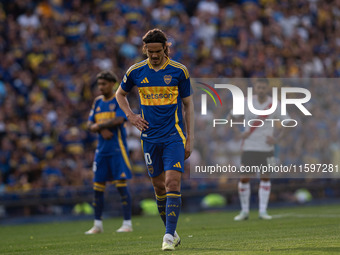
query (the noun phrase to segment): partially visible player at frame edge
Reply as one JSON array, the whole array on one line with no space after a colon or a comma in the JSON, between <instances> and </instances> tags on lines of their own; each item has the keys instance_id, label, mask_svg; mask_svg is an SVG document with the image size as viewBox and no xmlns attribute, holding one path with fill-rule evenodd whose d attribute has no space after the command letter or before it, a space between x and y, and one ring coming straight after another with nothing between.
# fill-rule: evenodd
<instances>
[{"instance_id":1,"label":"partially visible player at frame edge","mask_svg":"<svg viewBox=\"0 0 340 255\"><path fill-rule=\"evenodd\" d=\"M277 135L275 132L275 126L269 121L263 121L264 123L262 127L262 122L258 121L258 123L254 122L251 124L258 127L252 127L246 126L244 131L241 135L242 141L242 147L241 164L244 166L262 166L273 165L277 162L274 156L274 146L284 137L287 128L281 128ZM271 108L272 102L272 97L268 95L269 89L271 88L267 79L263 78L258 78L255 82L253 87L254 91L253 100L252 100L254 108L258 110L266 110ZM241 210L240 214L234 217L234 221L240 221L248 219L249 213L251 189L249 181L246 175L241 178L238 184L238 190L241 206ZM259 201L259 219L269 220L273 217L267 214L267 210L271 187L271 183L268 175L260 175L260 181L258 193ZM288 115L284 116L280 115L280 103L277 108L273 113L268 116L260 116L253 114L245 105L245 123L252 119L258 119L262 120L267 119L278 119L282 120L288 118ZM234 118L238 116L231 116Z\"/></svg>"},{"instance_id":2,"label":"partially visible player at frame edge","mask_svg":"<svg viewBox=\"0 0 340 255\"><path fill-rule=\"evenodd\" d=\"M128 152L126 140L126 132L124 127L124 123L127 119L124 113L120 108L117 102L114 87L117 81L116 75L109 71L103 71L98 74L96 78L97 85L102 95L95 99L90 112L87 125L90 131L98 134L98 143L93 164L94 178L94 201L93 203L95 214L94 226L84 234L95 234L103 232L102 214L104 206L104 194L106 182L114 183L120 195L124 218L122 226L116 232L132 232L131 213L131 199L129 191L127 187L127 179L131 179L131 167L128 156Z\"/></svg>"},{"instance_id":3,"label":"partially visible player at frame edge","mask_svg":"<svg viewBox=\"0 0 340 255\"><path fill-rule=\"evenodd\" d=\"M180 238L176 232L176 228L181 206L181 176L184 171L184 160L190 156L193 140L193 122L194 114L191 85L188 70L184 65L169 59L169 44L163 31L156 28L147 32L143 38L143 51L148 58L130 67L126 73L117 92L117 100L129 121L141 131L141 141L149 176L153 185L159 212L166 228L162 246L162 250L173 250L180 242ZM141 108L141 115L132 112L126 97L134 85L138 86ZM186 137L183 129L182 102L184 107L184 118L186 126Z\"/></svg>"}]
</instances>

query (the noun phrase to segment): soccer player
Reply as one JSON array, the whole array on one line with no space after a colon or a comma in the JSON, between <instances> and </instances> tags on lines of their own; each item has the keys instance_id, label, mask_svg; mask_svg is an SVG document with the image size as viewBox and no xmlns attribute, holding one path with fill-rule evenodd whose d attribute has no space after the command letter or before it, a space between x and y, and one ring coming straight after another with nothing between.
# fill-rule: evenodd
<instances>
[{"instance_id":1,"label":"soccer player","mask_svg":"<svg viewBox=\"0 0 340 255\"><path fill-rule=\"evenodd\" d=\"M274 149L274 145L278 143L283 137L285 128L283 127L275 139L274 134L274 125L269 121L263 121L263 127L253 121L252 126L259 125L256 127L252 127L246 126L245 131L241 135L243 141L243 145L241 159L241 164L244 166L258 166L271 164L271 165L275 164ZM272 97L268 95L270 87L268 80L264 78L258 78L254 85L254 94L252 102L255 109L260 110L266 110L271 108L272 104ZM251 190L249 180L246 176L241 178L238 184L238 190L241 206L241 213L234 218L235 221L240 221L248 219L249 213L249 207ZM259 198L259 219L269 220L273 217L267 214L267 210L271 187L269 176L261 175L258 194ZM268 119L278 119L283 120L283 116L280 115L280 108L278 104L276 111L268 116L258 116L250 112L249 108L245 106L245 123L252 119L257 119L261 120Z\"/></svg>"},{"instance_id":2,"label":"soccer player","mask_svg":"<svg viewBox=\"0 0 340 255\"><path fill-rule=\"evenodd\" d=\"M147 32L143 38L143 51L148 58L130 67L126 73L117 92L117 100L129 121L141 131L141 141L149 176L153 185L160 215L166 228L162 246L162 250L173 250L180 242L180 238L176 232L176 228L181 206L181 176L184 171L184 160L190 156L193 139L193 108L192 93L188 70L184 65L169 59L169 46L166 35L160 29L154 29ZM126 97L134 85L138 86L141 108L141 115L133 113ZM185 136L183 121L185 122L187 136ZM182 115L182 103L184 111L184 121Z\"/></svg>"},{"instance_id":3,"label":"soccer player","mask_svg":"<svg viewBox=\"0 0 340 255\"><path fill-rule=\"evenodd\" d=\"M93 203L95 214L94 226L84 234L95 234L103 232L102 214L104 205L104 192L106 182L114 182L121 197L124 219L122 226L116 232L132 232L131 213L131 199L129 191L127 187L127 179L131 179L131 168L128 156L128 151L126 141L126 135L124 125L126 118L125 114L120 108L117 102L114 87L117 80L116 75L109 71L103 71L98 74L96 79L98 87L102 95L95 99L90 112L87 126L90 131L98 134L98 143L93 164L94 178L94 203Z\"/></svg>"}]
</instances>

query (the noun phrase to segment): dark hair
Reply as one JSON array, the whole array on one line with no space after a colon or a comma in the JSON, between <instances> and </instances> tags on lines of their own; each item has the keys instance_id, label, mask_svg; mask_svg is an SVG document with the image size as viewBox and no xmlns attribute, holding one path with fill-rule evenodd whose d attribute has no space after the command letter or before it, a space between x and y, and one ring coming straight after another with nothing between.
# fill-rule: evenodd
<instances>
[{"instance_id":1,"label":"dark hair","mask_svg":"<svg viewBox=\"0 0 340 255\"><path fill-rule=\"evenodd\" d=\"M146 44L151 43L162 43L163 47L165 46L165 50L164 51L167 57L168 56L169 56L170 49L169 48L170 44L168 43L167 42L167 38L164 32L161 30L157 28L150 30L144 35L142 39L144 44L143 49L143 53L146 54Z\"/></svg>"},{"instance_id":2,"label":"dark hair","mask_svg":"<svg viewBox=\"0 0 340 255\"><path fill-rule=\"evenodd\" d=\"M113 72L109 71L103 71L99 73L98 73L96 77L96 81L98 81L98 79L102 79L106 80L110 82L114 82L114 84L118 80L116 75Z\"/></svg>"}]
</instances>

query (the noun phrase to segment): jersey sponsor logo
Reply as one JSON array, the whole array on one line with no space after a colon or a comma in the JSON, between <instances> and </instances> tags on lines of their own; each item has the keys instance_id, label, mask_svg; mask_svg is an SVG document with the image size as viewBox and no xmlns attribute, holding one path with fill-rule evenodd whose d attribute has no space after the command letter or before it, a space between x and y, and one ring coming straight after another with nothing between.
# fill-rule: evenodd
<instances>
[{"instance_id":1,"label":"jersey sponsor logo","mask_svg":"<svg viewBox=\"0 0 340 255\"><path fill-rule=\"evenodd\" d=\"M173 167L180 168L181 168L181 166L180 162L178 162L174 165L173 166Z\"/></svg>"},{"instance_id":2,"label":"jersey sponsor logo","mask_svg":"<svg viewBox=\"0 0 340 255\"><path fill-rule=\"evenodd\" d=\"M172 80L172 76L170 75L165 75L164 77L164 81L167 85L170 84L171 80Z\"/></svg>"},{"instance_id":3,"label":"jersey sponsor logo","mask_svg":"<svg viewBox=\"0 0 340 255\"><path fill-rule=\"evenodd\" d=\"M142 105L168 105L177 104L178 91L178 87L176 86L153 86L151 87L142 87L138 88Z\"/></svg>"},{"instance_id":4,"label":"jersey sponsor logo","mask_svg":"<svg viewBox=\"0 0 340 255\"><path fill-rule=\"evenodd\" d=\"M95 122L98 123L102 123L110 119L111 119L115 118L116 114L116 112L101 112L103 113L99 113L95 114Z\"/></svg>"},{"instance_id":5,"label":"jersey sponsor logo","mask_svg":"<svg viewBox=\"0 0 340 255\"><path fill-rule=\"evenodd\" d=\"M154 169L152 165L148 165L147 167L150 174L152 175L154 173Z\"/></svg>"},{"instance_id":6,"label":"jersey sponsor logo","mask_svg":"<svg viewBox=\"0 0 340 255\"><path fill-rule=\"evenodd\" d=\"M147 78L146 76L142 81L141 83L149 83L148 79Z\"/></svg>"}]
</instances>

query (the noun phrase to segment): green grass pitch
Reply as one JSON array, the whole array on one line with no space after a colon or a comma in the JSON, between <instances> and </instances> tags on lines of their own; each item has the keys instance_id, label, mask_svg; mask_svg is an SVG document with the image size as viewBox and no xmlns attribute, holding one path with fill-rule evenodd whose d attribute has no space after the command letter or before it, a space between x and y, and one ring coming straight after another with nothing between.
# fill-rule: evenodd
<instances>
[{"instance_id":1,"label":"green grass pitch","mask_svg":"<svg viewBox=\"0 0 340 255\"><path fill-rule=\"evenodd\" d=\"M237 212L217 212L190 214L181 214L177 231L182 239L182 244L173 252L161 252L161 246L164 229L163 225L159 217L133 217L134 233L117 233L113 232L121 225L121 218L104 219L104 234L85 236L84 232L92 226L92 221L85 221L63 222L44 224L34 224L14 226L0 226L0 254L47 254L58 255L65 254L69 255L88 254L131 254L135 255L146 254L246 254L340 254L340 205L311 207L310 206L273 209L269 212L276 217L270 221L258 220L256 211L252 211L249 220L242 222L234 222L233 218Z\"/></svg>"}]
</instances>

